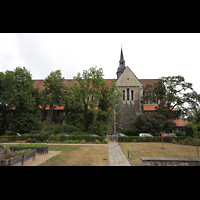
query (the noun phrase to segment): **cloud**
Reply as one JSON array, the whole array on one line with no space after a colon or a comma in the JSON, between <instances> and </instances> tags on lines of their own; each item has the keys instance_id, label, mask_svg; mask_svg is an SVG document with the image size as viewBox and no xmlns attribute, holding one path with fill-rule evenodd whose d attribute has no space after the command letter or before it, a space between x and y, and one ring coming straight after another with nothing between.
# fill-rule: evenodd
<instances>
[{"instance_id":1,"label":"cloud","mask_svg":"<svg viewBox=\"0 0 200 200\"><path fill-rule=\"evenodd\" d=\"M51 56L49 56L48 49L43 46L42 45L40 35L34 34L23 34L19 33L21 34L17 34L17 45L19 53L19 56L26 68L31 71L32 74L36 77L44 77L48 74L50 66L52 65ZM46 67L49 66L49 68Z\"/></svg>"}]
</instances>

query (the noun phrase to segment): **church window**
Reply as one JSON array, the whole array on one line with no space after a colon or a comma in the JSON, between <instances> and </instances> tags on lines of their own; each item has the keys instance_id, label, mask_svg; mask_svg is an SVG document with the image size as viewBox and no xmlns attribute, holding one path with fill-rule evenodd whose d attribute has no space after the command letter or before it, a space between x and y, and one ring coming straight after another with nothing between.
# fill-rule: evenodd
<instances>
[{"instance_id":1,"label":"church window","mask_svg":"<svg viewBox=\"0 0 200 200\"><path fill-rule=\"evenodd\" d=\"M123 100L125 100L125 90L123 90Z\"/></svg>"},{"instance_id":2,"label":"church window","mask_svg":"<svg viewBox=\"0 0 200 200\"><path fill-rule=\"evenodd\" d=\"M131 99L133 102L134 98L134 92L135 91L131 90Z\"/></svg>"},{"instance_id":3,"label":"church window","mask_svg":"<svg viewBox=\"0 0 200 200\"><path fill-rule=\"evenodd\" d=\"M127 88L127 100L129 100L129 88Z\"/></svg>"}]
</instances>

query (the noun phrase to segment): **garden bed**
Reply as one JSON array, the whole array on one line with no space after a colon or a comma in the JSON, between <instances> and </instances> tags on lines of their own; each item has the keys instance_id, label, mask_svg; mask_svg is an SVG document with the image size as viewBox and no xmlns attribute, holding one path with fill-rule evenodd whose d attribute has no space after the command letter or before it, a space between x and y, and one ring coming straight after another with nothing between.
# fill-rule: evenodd
<instances>
[{"instance_id":1,"label":"garden bed","mask_svg":"<svg viewBox=\"0 0 200 200\"><path fill-rule=\"evenodd\" d=\"M19 145L11 146L10 145L10 150L15 152L16 151L31 149L32 150L36 150L36 153L40 154L44 154L48 153L48 147L47 145L33 144L17 144Z\"/></svg>"},{"instance_id":2,"label":"garden bed","mask_svg":"<svg viewBox=\"0 0 200 200\"><path fill-rule=\"evenodd\" d=\"M21 152L22 154L17 156L6 159L1 159L0 162L0 166L10 166L19 165L21 163L22 166L24 163L25 162L32 158L34 161L36 154L36 150L33 150L25 153ZM5 157L7 156L6 154ZM10 150L9 152L11 152Z\"/></svg>"},{"instance_id":3,"label":"garden bed","mask_svg":"<svg viewBox=\"0 0 200 200\"><path fill-rule=\"evenodd\" d=\"M6 155L8 150L6 149L4 149L0 151L0 158L5 156Z\"/></svg>"}]
</instances>

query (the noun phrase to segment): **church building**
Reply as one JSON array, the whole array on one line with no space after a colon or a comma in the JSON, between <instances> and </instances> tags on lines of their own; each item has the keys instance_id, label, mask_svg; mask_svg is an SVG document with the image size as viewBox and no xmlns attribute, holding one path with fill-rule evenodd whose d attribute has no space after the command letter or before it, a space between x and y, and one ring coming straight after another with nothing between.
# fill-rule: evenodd
<instances>
[{"instance_id":1,"label":"church building","mask_svg":"<svg viewBox=\"0 0 200 200\"><path fill-rule=\"evenodd\" d=\"M126 67L125 65L125 61L123 53L123 50L121 49L120 59L119 62L119 66L117 70L117 76L116 85L118 86L118 90L122 93L121 99L121 103L119 111L116 114L116 131L120 133L123 128L129 128L133 125L132 124L137 116L142 114L148 110L150 106L154 108L155 111L155 105L157 104L147 104L150 102L144 102L143 99L143 88L148 84L152 84L156 83L159 79L138 79L137 77L128 66Z\"/></svg>"},{"instance_id":2,"label":"church building","mask_svg":"<svg viewBox=\"0 0 200 200\"><path fill-rule=\"evenodd\" d=\"M144 89L147 84L153 85L153 84L158 82L158 79L138 79L136 75L133 73L132 69L127 66L125 66L125 61L122 48L121 48L119 64L119 67L115 69L117 69L116 76L117 74L117 79L115 79L118 89L121 93L121 100L119 108L120 109L115 112L115 118L113 122L109 122L109 133L115 132L121 132L123 128L131 128L134 121L136 117L147 112L151 112L155 111L156 107L158 106L158 102L153 102L147 101L149 100L144 97ZM43 89L44 80L35 80L34 85L34 87L41 89ZM56 106L55 111L59 117L62 114L64 107L65 106ZM64 82L67 86L69 86L73 80L71 79L65 79ZM50 108L48 107L45 109L47 110Z\"/></svg>"}]
</instances>

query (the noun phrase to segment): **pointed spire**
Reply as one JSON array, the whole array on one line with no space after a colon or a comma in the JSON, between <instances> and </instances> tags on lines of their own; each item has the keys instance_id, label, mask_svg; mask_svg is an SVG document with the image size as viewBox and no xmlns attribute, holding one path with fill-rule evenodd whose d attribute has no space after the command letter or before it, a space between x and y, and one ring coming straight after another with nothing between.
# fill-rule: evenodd
<instances>
[{"instance_id":1,"label":"pointed spire","mask_svg":"<svg viewBox=\"0 0 200 200\"><path fill-rule=\"evenodd\" d=\"M122 49L122 45L121 47L121 51L119 65L117 72L117 79L118 79L125 69L126 67L125 66L125 62Z\"/></svg>"},{"instance_id":2,"label":"pointed spire","mask_svg":"<svg viewBox=\"0 0 200 200\"><path fill-rule=\"evenodd\" d=\"M121 53L120 60L124 60L122 48L121 46Z\"/></svg>"}]
</instances>

